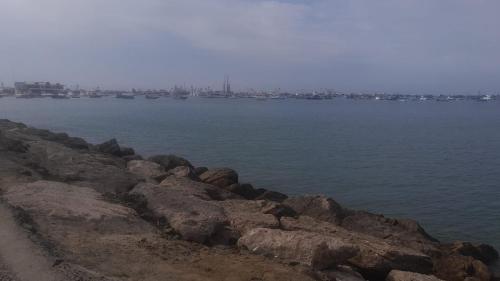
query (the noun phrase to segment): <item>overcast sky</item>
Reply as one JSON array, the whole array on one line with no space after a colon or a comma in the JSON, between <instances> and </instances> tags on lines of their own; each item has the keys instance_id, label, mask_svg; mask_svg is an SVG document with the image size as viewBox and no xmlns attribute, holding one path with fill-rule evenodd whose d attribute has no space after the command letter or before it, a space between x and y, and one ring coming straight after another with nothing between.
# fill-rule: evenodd
<instances>
[{"instance_id":1,"label":"overcast sky","mask_svg":"<svg viewBox=\"0 0 500 281\"><path fill-rule=\"evenodd\" d=\"M309 0L272 1L262 0L0 0L0 82L41 80L58 81L68 85L97 86L104 88L150 88L169 87L175 84L220 87L225 74L229 74L235 89L271 89L278 88L290 90L331 88L348 91L455 92L500 91L500 0Z\"/></svg>"}]
</instances>

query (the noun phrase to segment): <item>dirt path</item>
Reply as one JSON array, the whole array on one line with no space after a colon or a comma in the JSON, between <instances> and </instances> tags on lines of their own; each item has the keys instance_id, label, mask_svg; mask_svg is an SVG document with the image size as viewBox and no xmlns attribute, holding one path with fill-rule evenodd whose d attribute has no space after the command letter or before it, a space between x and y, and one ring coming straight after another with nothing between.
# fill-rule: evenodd
<instances>
[{"instance_id":1,"label":"dirt path","mask_svg":"<svg viewBox=\"0 0 500 281\"><path fill-rule=\"evenodd\" d=\"M52 263L32 241L27 236L26 232L18 226L12 215L11 211L0 202L0 281L6 280L21 281L59 281L65 279L52 269Z\"/></svg>"}]
</instances>

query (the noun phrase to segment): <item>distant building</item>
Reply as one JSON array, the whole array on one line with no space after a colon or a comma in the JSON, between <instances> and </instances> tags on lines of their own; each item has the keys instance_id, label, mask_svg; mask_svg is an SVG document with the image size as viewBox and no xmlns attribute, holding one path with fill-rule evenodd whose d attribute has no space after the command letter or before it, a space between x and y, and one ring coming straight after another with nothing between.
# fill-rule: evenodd
<instances>
[{"instance_id":1,"label":"distant building","mask_svg":"<svg viewBox=\"0 0 500 281\"><path fill-rule=\"evenodd\" d=\"M65 94L64 85L59 83L41 82L16 82L14 85L16 95L21 96L39 97L48 96L63 95Z\"/></svg>"}]
</instances>

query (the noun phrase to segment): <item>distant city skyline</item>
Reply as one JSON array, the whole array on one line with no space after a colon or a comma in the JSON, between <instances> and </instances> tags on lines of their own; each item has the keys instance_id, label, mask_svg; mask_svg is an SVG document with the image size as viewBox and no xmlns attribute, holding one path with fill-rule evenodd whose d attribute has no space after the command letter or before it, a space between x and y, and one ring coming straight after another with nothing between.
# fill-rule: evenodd
<instances>
[{"instance_id":1,"label":"distant city skyline","mask_svg":"<svg viewBox=\"0 0 500 281\"><path fill-rule=\"evenodd\" d=\"M61 82L68 86L99 87L108 89L165 88L180 85L221 89L225 74L231 76L231 89L237 91L250 89L294 91L322 89L335 89L341 91L354 91L420 93L455 93L500 92L500 18L496 15L500 8L500 2L492 0L383 0L379 1L351 0L328 1L282 0L173 0L167 1L99 0L2 0L0 7L0 81L10 85L17 81L46 81Z\"/></svg>"}]
</instances>

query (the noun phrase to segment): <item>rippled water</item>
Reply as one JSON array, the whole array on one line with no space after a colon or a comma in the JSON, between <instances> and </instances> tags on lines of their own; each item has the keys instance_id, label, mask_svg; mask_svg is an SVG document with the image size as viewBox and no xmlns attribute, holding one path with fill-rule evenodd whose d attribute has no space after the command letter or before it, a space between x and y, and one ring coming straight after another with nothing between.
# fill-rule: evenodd
<instances>
[{"instance_id":1,"label":"rippled water","mask_svg":"<svg viewBox=\"0 0 500 281\"><path fill-rule=\"evenodd\" d=\"M238 170L243 181L251 182L258 186L293 194L327 194L347 206L364 209L393 216L414 218L420 221L430 233L440 239L461 239L491 243L500 249L500 102L483 103L475 102L396 102L337 100L324 101L213 99L192 98L185 101L164 98L156 100L143 99L125 100L112 98L59 100L47 99L26 100L3 97L0 101L0 117L25 122L33 126L66 132L98 143L115 136L122 144L132 146L142 154L173 153L185 156L198 166L228 166Z\"/></svg>"}]
</instances>

